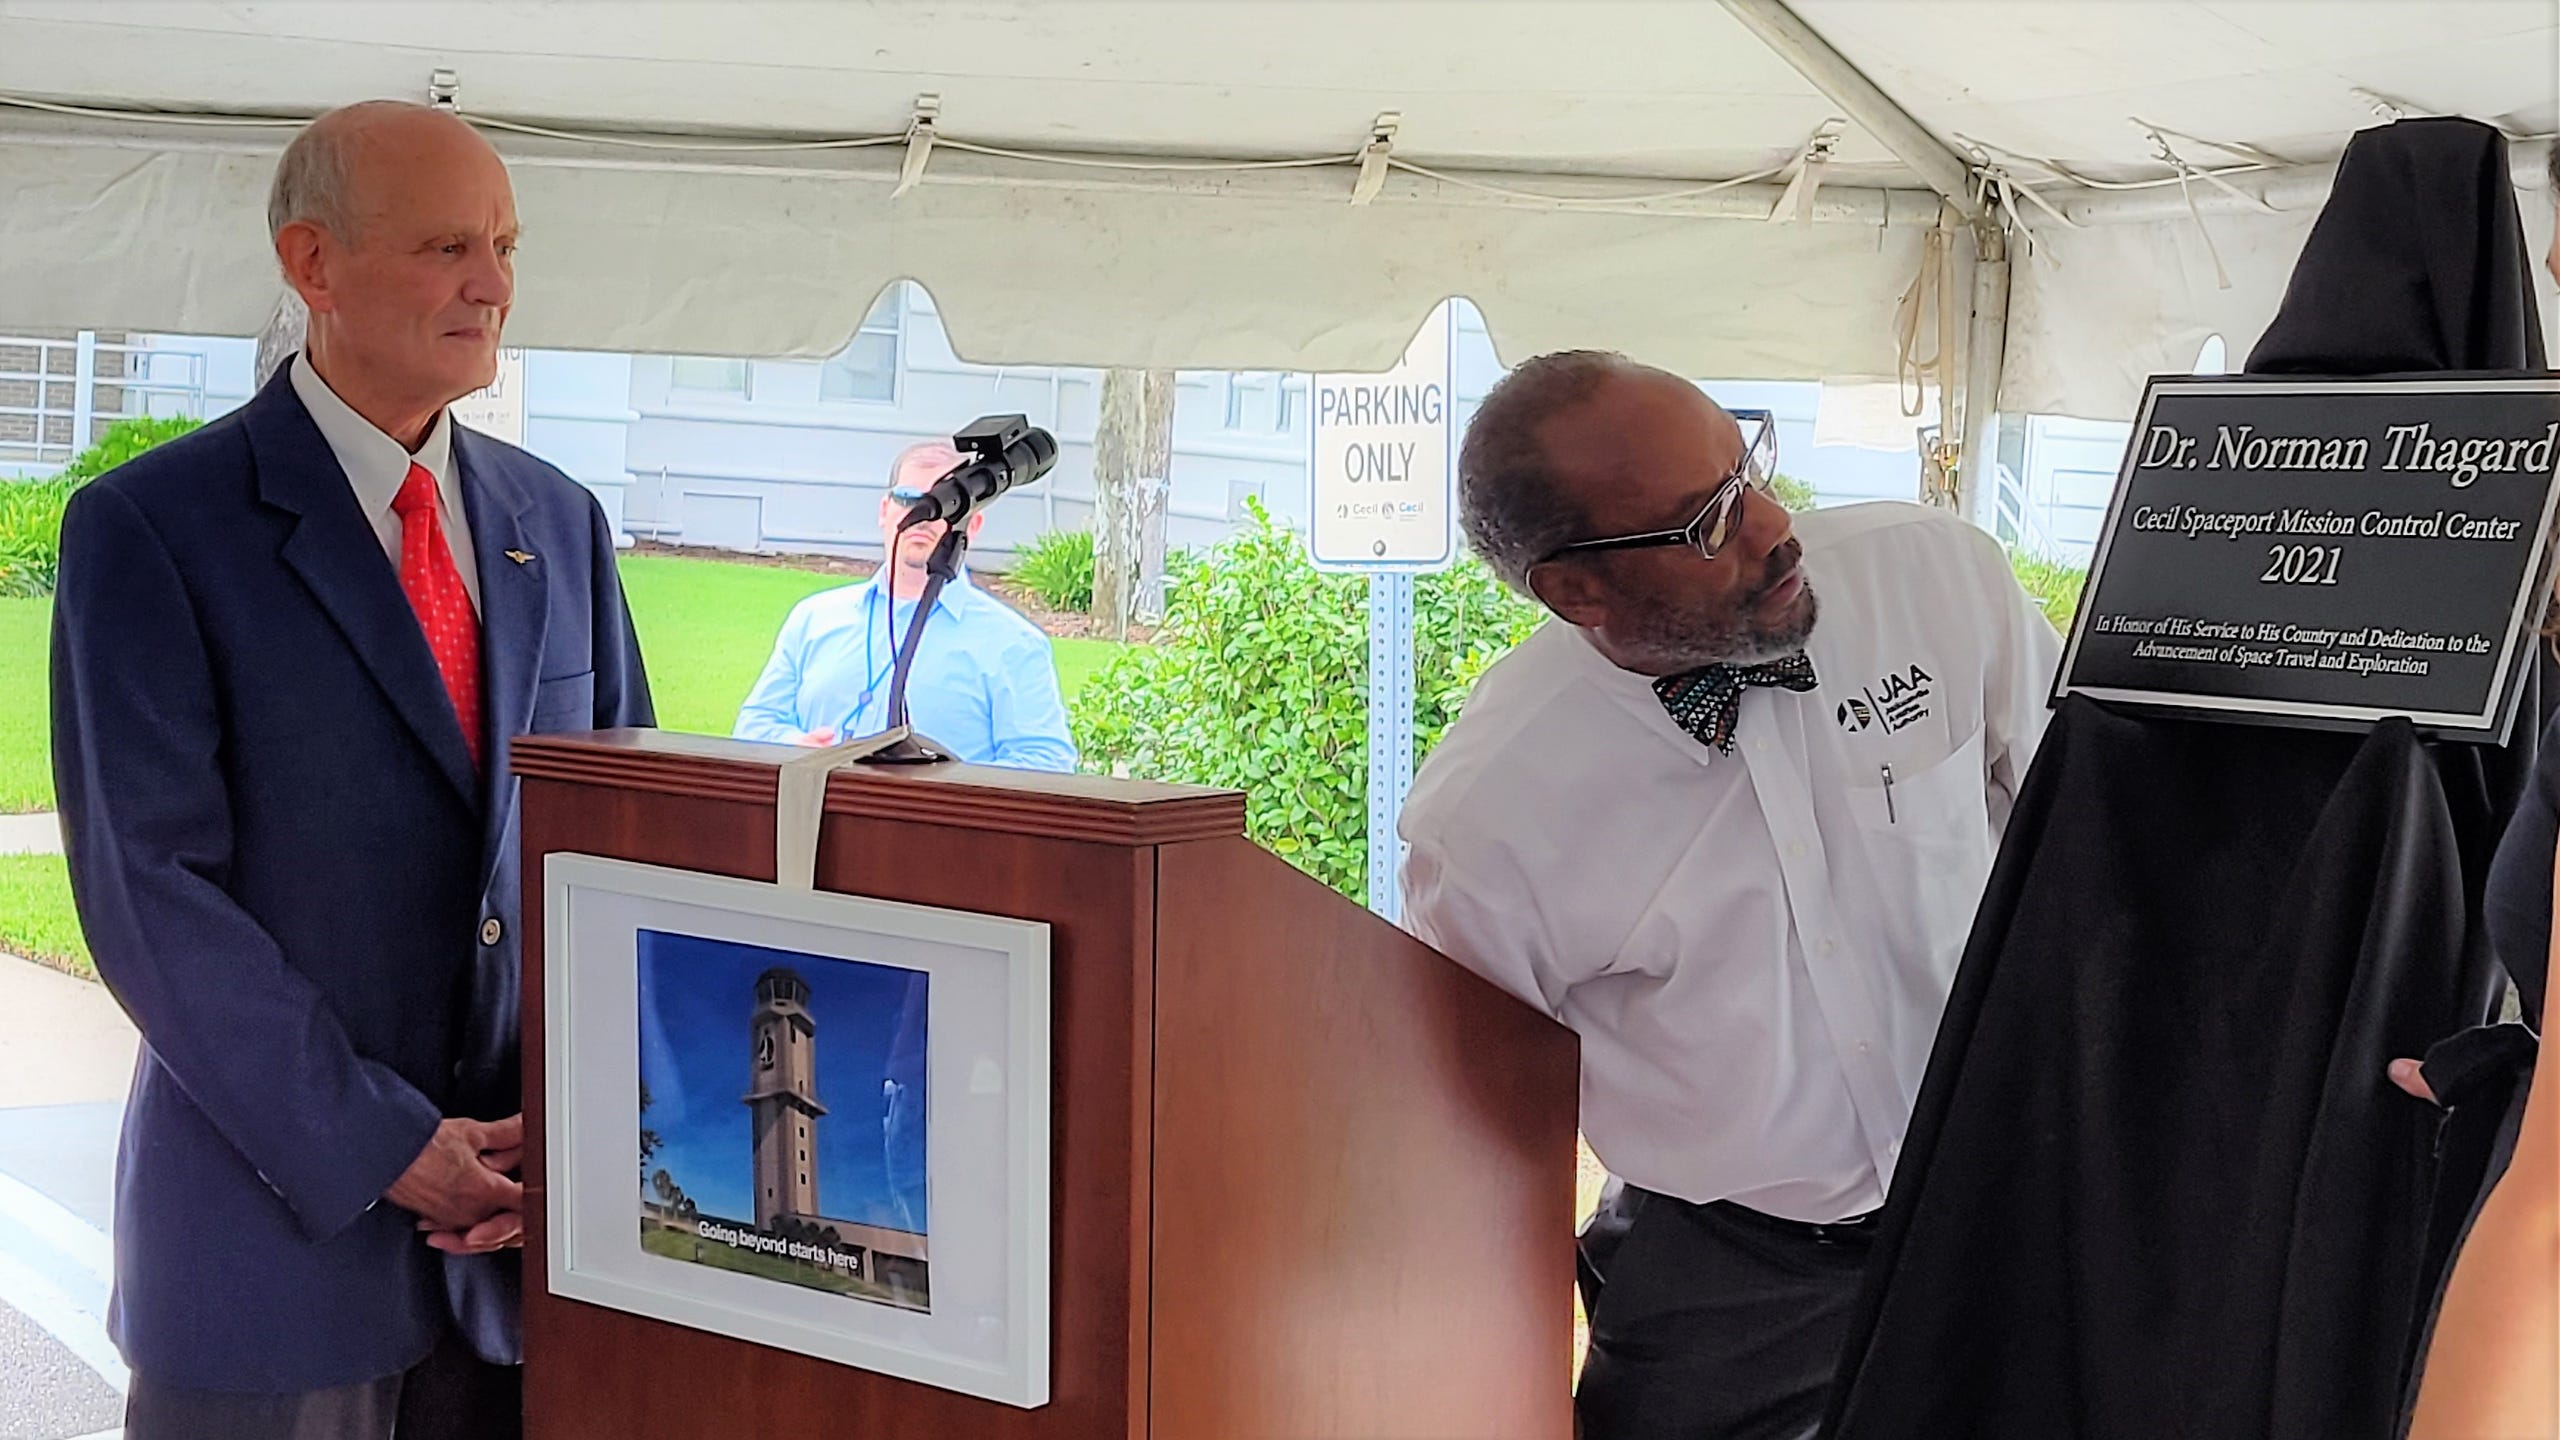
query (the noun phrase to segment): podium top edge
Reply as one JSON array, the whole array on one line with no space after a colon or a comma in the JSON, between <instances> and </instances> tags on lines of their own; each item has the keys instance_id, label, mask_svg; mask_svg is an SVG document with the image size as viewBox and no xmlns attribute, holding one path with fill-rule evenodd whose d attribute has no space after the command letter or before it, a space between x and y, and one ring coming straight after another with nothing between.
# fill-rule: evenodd
<instances>
[{"instance_id":1,"label":"podium top edge","mask_svg":"<svg viewBox=\"0 0 2560 1440\"><path fill-rule=\"evenodd\" d=\"M1137 847L1244 835L1244 796L1242 792L1194 786L959 764L888 767L849 765L830 776L826 813L930 822L968 828ZM565 735L520 736L512 743L510 769L516 777L771 806L781 764L809 753L792 747L668 731L628 729Z\"/></svg>"}]
</instances>

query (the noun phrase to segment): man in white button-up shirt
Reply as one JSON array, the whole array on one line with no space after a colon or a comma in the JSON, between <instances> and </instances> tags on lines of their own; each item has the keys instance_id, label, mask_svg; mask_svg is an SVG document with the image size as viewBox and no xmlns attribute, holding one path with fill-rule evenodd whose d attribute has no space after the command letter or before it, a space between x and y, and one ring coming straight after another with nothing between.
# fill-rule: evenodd
<instances>
[{"instance_id":1,"label":"man in white button-up shirt","mask_svg":"<svg viewBox=\"0 0 2560 1440\"><path fill-rule=\"evenodd\" d=\"M1954 516L1908 504L1865 505L1792 517L1765 492L1767 447L1686 380L1609 355L1577 352L1532 359L1488 395L1463 444L1459 486L1470 541L1498 573L1557 617L1489 671L1421 775L1404 812L1406 906L1415 933L1582 1036L1582 1128L1615 1179L1582 1243L1593 1331L1576 1408L1588 1440L1809 1436L1949 988L2002 826L2041 729L2059 642L1990 539Z\"/></svg>"}]
</instances>

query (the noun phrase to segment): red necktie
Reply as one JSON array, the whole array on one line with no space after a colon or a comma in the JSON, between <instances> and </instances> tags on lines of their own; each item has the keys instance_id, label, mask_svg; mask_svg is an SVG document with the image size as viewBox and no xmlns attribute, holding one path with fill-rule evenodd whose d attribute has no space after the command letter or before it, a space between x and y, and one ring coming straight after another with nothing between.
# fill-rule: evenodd
<instances>
[{"instance_id":1,"label":"red necktie","mask_svg":"<svg viewBox=\"0 0 2560 1440\"><path fill-rule=\"evenodd\" d=\"M418 617L459 722L475 768L480 764L482 729L479 695L479 624L442 529L436 480L424 467L413 463L392 505L402 524L400 582Z\"/></svg>"}]
</instances>

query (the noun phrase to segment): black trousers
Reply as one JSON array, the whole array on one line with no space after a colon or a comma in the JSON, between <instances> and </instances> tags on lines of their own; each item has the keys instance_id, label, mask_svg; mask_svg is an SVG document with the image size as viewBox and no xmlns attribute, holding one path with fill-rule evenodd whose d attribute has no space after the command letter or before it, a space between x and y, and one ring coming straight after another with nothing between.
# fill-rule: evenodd
<instances>
[{"instance_id":1,"label":"black trousers","mask_svg":"<svg viewBox=\"0 0 2560 1440\"><path fill-rule=\"evenodd\" d=\"M449 1329L428 1357L407 1371L370 1381L297 1394L252 1394L187 1390L159 1386L137 1370L128 1391L124 1440L522 1440L521 1368L487 1364Z\"/></svg>"},{"instance_id":2,"label":"black trousers","mask_svg":"<svg viewBox=\"0 0 2560 1440\"><path fill-rule=\"evenodd\" d=\"M1575 1407L1580 1440L1805 1440L1817 1430L1872 1241L1873 1219L1823 1227L1783 1220L1727 1203L1694 1204L1613 1181L1580 1239L1580 1278L1591 1329Z\"/></svg>"}]
</instances>

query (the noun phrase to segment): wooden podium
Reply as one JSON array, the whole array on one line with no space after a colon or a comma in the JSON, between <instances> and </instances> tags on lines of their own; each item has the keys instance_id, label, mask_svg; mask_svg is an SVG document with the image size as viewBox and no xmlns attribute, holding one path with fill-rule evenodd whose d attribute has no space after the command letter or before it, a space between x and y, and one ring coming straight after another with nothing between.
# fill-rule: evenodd
<instances>
[{"instance_id":1,"label":"wooden podium","mask_svg":"<svg viewBox=\"0 0 2560 1440\"><path fill-rule=\"evenodd\" d=\"M839 771L826 796L816 887L1044 922L1052 927L1053 1042L1051 1403L1027 1410L554 1296L546 1288L542 859L570 851L755 879L774 877L776 768L793 750L639 730L517 742L513 769L523 779L526 1414L532 1440L718 1440L753 1436L928 1440L1562 1439L1568 1435L1576 1050L1571 1034L1243 838L1243 797L1233 792L961 766Z\"/></svg>"}]
</instances>

